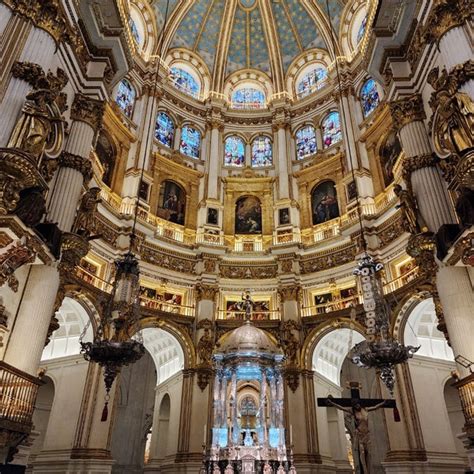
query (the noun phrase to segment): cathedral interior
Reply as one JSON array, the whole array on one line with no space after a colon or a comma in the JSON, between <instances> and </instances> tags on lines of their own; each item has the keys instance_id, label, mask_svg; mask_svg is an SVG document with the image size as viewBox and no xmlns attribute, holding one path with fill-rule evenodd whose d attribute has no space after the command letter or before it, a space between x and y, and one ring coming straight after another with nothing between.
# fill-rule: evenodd
<instances>
[{"instance_id":1,"label":"cathedral interior","mask_svg":"<svg viewBox=\"0 0 474 474\"><path fill-rule=\"evenodd\" d=\"M0 0L0 473L69 474L270 474L462 474L474 471L474 13L472 0Z\"/></svg>"}]
</instances>

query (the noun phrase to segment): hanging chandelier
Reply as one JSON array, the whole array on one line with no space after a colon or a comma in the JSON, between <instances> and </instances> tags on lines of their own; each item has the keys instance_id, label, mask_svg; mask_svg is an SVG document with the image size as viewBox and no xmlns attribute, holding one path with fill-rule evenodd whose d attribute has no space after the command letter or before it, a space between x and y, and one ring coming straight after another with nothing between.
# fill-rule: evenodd
<instances>
[{"instance_id":1,"label":"hanging chandelier","mask_svg":"<svg viewBox=\"0 0 474 474\"><path fill-rule=\"evenodd\" d=\"M390 311L389 306L384 297L380 273L383 268L383 264L375 262L373 258L365 252L353 273L358 276L362 291L363 305L365 316L366 340L359 343L353 348L352 362L363 368L374 368L379 374L382 381L393 396L395 382L395 365L406 362L420 347L405 346L393 338L390 334Z\"/></svg>"}]
</instances>

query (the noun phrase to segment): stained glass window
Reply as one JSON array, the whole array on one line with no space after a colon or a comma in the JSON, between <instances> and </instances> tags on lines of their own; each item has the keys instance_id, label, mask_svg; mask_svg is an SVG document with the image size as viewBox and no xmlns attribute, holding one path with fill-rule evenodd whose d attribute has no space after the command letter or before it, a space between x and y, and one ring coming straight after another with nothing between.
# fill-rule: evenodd
<instances>
[{"instance_id":1,"label":"stained glass window","mask_svg":"<svg viewBox=\"0 0 474 474\"><path fill-rule=\"evenodd\" d=\"M364 36L366 28L367 21L367 17L366 15L363 19L358 31L357 35L356 40L357 45L361 42Z\"/></svg>"},{"instance_id":2,"label":"stained glass window","mask_svg":"<svg viewBox=\"0 0 474 474\"><path fill-rule=\"evenodd\" d=\"M141 45L141 38L136 22L130 17L129 21L129 25L132 36L135 41L138 45Z\"/></svg>"},{"instance_id":3,"label":"stained glass window","mask_svg":"<svg viewBox=\"0 0 474 474\"><path fill-rule=\"evenodd\" d=\"M161 144L171 148L174 142L175 124L169 115L164 112L159 112L157 116L156 124L155 129L155 136Z\"/></svg>"},{"instance_id":4,"label":"stained glass window","mask_svg":"<svg viewBox=\"0 0 474 474\"><path fill-rule=\"evenodd\" d=\"M170 71L171 73L171 79L177 89L193 97L198 98L200 91L200 87L198 83L194 77L189 73L181 68L175 67L171 67Z\"/></svg>"},{"instance_id":5,"label":"stained glass window","mask_svg":"<svg viewBox=\"0 0 474 474\"><path fill-rule=\"evenodd\" d=\"M315 130L312 126L308 125L301 128L296 132L296 143L297 159L300 160L314 154L317 150L317 146Z\"/></svg>"},{"instance_id":6,"label":"stained glass window","mask_svg":"<svg viewBox=\"0 0 474 474\"><path fill-rule=\"evenodd\" d=\"M272 157L272 143L270 138L266 136L258 136L252 143L252 148L251 167L259 167L272 166L273 162Z\"/></svg>"},{"instance_id":7,"label":"stained glass window","mask_svg":"<svg viewBox=\"0 0 474 474\"><path fill-rule=\"evenodd\" d=\"M232 108L241 109L257 109L265 107L265 94L260 90L253 88L249 87L245 87L237 90L232 93L231 101L232 103Z\"/></svg>"},{"instance_id":8,"label":"stained glass window","mask_svg":"<svg viewBox=\"0 0 474 474\"><path fill-rule=\"evenodd\" d=\"M133 108L135 100L135 91L130 82L125 79L123 79L119 84L117 91L116 97L115 101L123 112L127 117L131 117L133 112Z\"/></svg>"},{"instance_id":9,"label":"stained glass window","mask_svg":"<svg viewBox=\"0 0 474 474\"><path fill-rule=\"evenodd\" d=\"M319 89L324 85L327 79L328 74L327 69L320 67L316 67L305 74L301 77L297 85L297 94L300 99Z\"/></svg>"},{"instance_id":10,"label":"stained glass window","mask_svg":"<svg viewBox=\"0 0 474 474\"><path fill-rule=\"evenodd\" d=\"M244 166L245 162L245 144L242 138L235 136L230 136L225 139L224 154L224 166L236 166L240 167Z\"/></svg>"},{"instance_id":11,"label":"stained glass window","mask_svg":"<svg viewBox=\"0 0 474 474\"><path fill-rule=\"evenodd\" d=\"M181 153L194 158L199 158L200 153L201 135L199 131L194 128L190 126L184 126L181 133L180 150Z\"/></svg>"},{"instance_id":12,"label":"stained glass window","mask_svg":"<svg viewBox=\"0 0 474 474\"><path fill-rule=\"evenodd\" d=\"M378 106L380 102L380 98L375 81L372 79L368 79L363 85L361 89L360 98L362 106L364 117L368 115Z\"/></svg>"},{"instance_id":13,"label":"stained glass window","mask_svg":"<svg viewBox=\"0 0 474 474\"><path fill-rule=\"evenodd\" d=\"M342 139L342 134L341 130L340 117L338 112L334 111L329 113L322 123L323 143L325 148L330 146L341 141Z\"/></svg>"}]
</instances>

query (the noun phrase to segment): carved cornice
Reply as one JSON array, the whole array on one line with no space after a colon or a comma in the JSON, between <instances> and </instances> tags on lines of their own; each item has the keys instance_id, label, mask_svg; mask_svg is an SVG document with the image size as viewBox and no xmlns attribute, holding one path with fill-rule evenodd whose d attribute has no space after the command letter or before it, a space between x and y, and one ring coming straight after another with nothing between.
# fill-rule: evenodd
<instances>
[{"instance_id":1,"label":"carved cornice","mask_svg":"<svg viewBox=\"0 0 474 474\"><path fill-rule=\"evenodd\" d=\"M80 93L75 95L71 110L71 119L84 122L88 124L96 131L98 131L102 125L103 114L105 109L105 102L100 100L94 99L86 96Z\"/></svg>"},{"instance_id":2,"label":"carved cornice","mask_svg":"<svg viewBox=\"0 0 474 474\"><path fill-rule=\"evenodd\" d=\"M459 0L454 2L451 0L436 0L433 7L430 12L428 19L425 25L425 33L424 35L427 42L439 42L442 37L450 30L463 25L468 21L472 14L472 0Z\"/></svg>"},{"instance_id":3,"label":"carved cornice","mask_svg":"<svg viewBox=\"0 0 474 474\"><path fill-rule=\"evenodd\" d=\"M422 96L418 94L414 94L406 98L390 102L389 106L393 121L394 126L398 131L404 126L412 122L417 121L424 120L426 117L423 106Z\"/></svg>"},{"instance_id":4,"label":"carved cornice","mask_svg":"<svg viewBox=\"0 0 474 474\"><path fill-rule=\"evenodd\" d=\"M63 11L59 0L3 0L3 3L9 7L16 14L32 22L37 27L49 33L57 43L65 41L69 41L72 35L71 27L68 23Z\"/></svg>"},{"instance_id":5,"label":"carved cornice","mask_svg":"<svg viewBox=\"0 0 474 474\"><path fill-rule=\"evenodd\" d=\"M92 177L92 165L89 159L78 155L63 151L59 158L59 165L62 167L71 168L76 170L80 172L83 176L85 182L89 182Z\"/></svg>"},{"instance_id":6,"label":"carved cornice","mask_svg":"<svg viewBox=\"0 0 474 474\"><path fill-rule=\"evenodd\" d=\"M410 177L413 172L420 169L435 166L439 162L439 158L434 154L427 154L423 155L409 157L405 157L403 161L403 177L406 182L410 184Z\"/></svg>"}]
</instances>

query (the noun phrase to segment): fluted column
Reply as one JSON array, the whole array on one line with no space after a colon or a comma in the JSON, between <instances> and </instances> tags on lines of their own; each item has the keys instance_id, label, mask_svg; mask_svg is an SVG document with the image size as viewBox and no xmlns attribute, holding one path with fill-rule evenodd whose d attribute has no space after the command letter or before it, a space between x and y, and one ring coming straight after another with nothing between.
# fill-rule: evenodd
<instances>
[{"instance_id":1,"label":"fluted column","mask_svg":"<svg viewBox=\"0 0 474 474\"><path fill-rule=\"evenodd\" d=\"M437 288L443 310L445 322L449 336L450 343L455 356L460 355L474 363L474 347L472 335L474 334L474 293L468 271L466 267L443 266L439 268L437 275ZM458 369L463 376L468 376L469 370L458 364Z\"/></svg>"},{"instance_id":2,"label":"fluted column","mask_svg":"<svg viewBox=\"0 0 474 474\"><path fill-rule=\"evenodd\" d=\"M275 141L274 142L277 146L277 157L276 157L278 173L278 199L289 199L289 183L288 162L287 143L286 134L287 126L286 122L280 122L273 125Z\"/></svg>"},{"instance_id":3,"label":"fluted column","mask_svg":"<svg viewBox=\"0 0 474 474\"><path fill-rule=\"evenodd\" d=\"M81 94L76 94L72 107L71 114L72 121L71 131L65 149L60 158L60 167L52 186L52 191L48 207L48 218L50 222L57 223L60 230L67 232L71 230L75 218L77 205L81 195L84 179L91 179L91 165L89 157L95 134L101 125L104 103L87 97Z\"/></svg>"},{"instance_id":4,"label":"fluted column","mask_svg":"<svg viewBox=\"0 0 474 474\"><path fill-rule=\"evenodd\" d=\"M11 334L5 353L5 362L32 375L36 375L44 346L59 285L59 272L55 267L43 265L32 265L27 279L26 288L18 310L18 314L11 328Z\"/></svg>"},{"instance_id":5,"label":"fluted column","mask_svg":"<svg viewBox=\"0 0 474 474\"><path fill-rule=\"evenodd\" d=\"M12 12L6 5L2 4L0 4L0 38L4 33L4 31L9 21L12 16Z\"/></svg>"},{"instance_id":6,"label":"fluted column","mask_svg":"<svg viewBox=\"0 0 474 474\"><path fill-rule=\"evenodd\" d=\"M420 95L415 94L406 98L391 103L390 107L395 126L398 131L405 157L403 165L405 179L410 183L417 201L419 209L430 231L437 232L440 226L444 224L455 223L456 219L445 183L436 164L436 158L433 153L428 135L423 121L426 117L424 112L422 99Z\"/></svg>"},{"instance_id":7,"label":"fluted column","mask_svg":"<svg viewBox=\"0 0 474 474\"><path fill-rule=\"evenodd\" d=\"M211 121L209 125L211 130L210 137L210 146L208 164L209 162L208 172L207 197L211 199L218 199L219 193L219 180L221 165L223 157L221 156L220 149L221 133L223 130L223 124L219 121Z\"/></svg>"}]
</instances>

